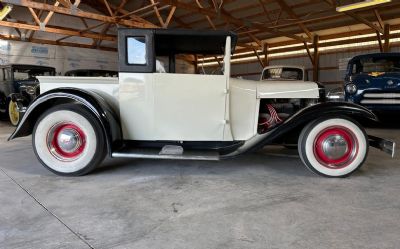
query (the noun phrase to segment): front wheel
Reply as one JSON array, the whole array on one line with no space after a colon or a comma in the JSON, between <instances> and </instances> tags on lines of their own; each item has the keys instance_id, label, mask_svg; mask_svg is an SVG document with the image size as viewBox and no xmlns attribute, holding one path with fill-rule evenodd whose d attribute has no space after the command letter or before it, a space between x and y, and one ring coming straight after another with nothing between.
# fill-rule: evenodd
<instances>
[{"instance_id":1,"label":"front wheel","mask_svg":"<svg viewBox=\"0 0 400 249\"><path fill-rule=\"evenodd\" d=\"M344 118L327 118L314 121L307 125L303 130L300 135L298 143L298 148L300 157L303 162L312 172L329 177L345 177L351 174L361 166L367 157L369 145L367 135L362 127L356 122L350 119Z\"/></svg>"},{"instance_id":2,"label":"front wheel","mask_svg":"<svg viewBox=\"0 0 400 249\"><path fill-rule=\"evenodd\" d=\"M47 168L58 175L71 176L77 176L86 174L93 170L104 158L106 154L106 145L103 131L96 117L84 107L78 104L64 104L52 108L44 113L39 119L34 128L33 133L33 145L34 151L40 162Z\"/></svg>"}]
</instances>

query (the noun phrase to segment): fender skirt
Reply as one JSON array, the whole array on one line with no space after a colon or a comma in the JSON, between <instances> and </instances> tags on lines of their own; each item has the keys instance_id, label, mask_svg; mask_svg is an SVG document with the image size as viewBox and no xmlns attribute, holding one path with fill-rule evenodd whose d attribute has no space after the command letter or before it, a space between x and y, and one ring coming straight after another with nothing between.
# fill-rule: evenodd
<instances>
[{"instance_id":1,"label":"fender skirt","mask_svg":"<svg viewBox=\"0 0 400 249\"><path fill-rule=\"evenodd\" d=\"M114 145L122 140L122 134L121 127L118 116L113 109L102 96L94 92L73 88L58 88L47 92L37 97L29 106L21 121L14 132L8 139L9 140L20 137L31 135L35 124L40 115L54 105L66 103L78 103L83 105L93 113L100 123L106 137L108 151L110 155Z\"/></svg>"},{"instance_id":2,"label":"fender skirt","mask_svg":"<svg viewBox=\"0 0 400 249\"><path fill-rule=\"evenodd\" d=\"M325 103L319 103L302 109L271 130L263 134L257 135L244 143L245 144L233 152L222 156L221 158L230 158L244 153L262 149L266 145L275 143L288 134L297 129L301 129L306 125L313 120L324 117L346 117L351 118L363 125L379 122L377 117L369 110L361 106L352 103L344 102L327 102Z\"/></svg>"}]
</instances>

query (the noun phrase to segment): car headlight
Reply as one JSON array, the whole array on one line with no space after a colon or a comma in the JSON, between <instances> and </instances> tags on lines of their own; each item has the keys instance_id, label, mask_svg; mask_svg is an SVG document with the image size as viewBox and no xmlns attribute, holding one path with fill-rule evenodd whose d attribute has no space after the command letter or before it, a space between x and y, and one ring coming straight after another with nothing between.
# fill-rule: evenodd
<instances>
[{"instance_id":1,"label":"car headlight","mask_svg":"<svg viewBox=\"0 0 400 249\"><path fill-rule=\"evenodd\" d=\"M347 84L345 88L347 93L352 94L356 93L357 92L357 88L355 84Z\"/></svg>"}]
</instances>

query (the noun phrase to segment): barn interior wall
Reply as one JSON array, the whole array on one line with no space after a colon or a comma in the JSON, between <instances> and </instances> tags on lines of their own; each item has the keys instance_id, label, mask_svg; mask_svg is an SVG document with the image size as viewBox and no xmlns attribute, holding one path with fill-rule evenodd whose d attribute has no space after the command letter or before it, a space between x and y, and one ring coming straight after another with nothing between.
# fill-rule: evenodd
<instances>
[{"instance_id":1,"label":"barn interior wall","mask_svg":"<svg viewBox=\"0 0 400 249\"><path fill-rule=\"evenodd\" d=\"M354 52L342 51L326 54L320 54L320 68L330 68L337 67L336 69L320 70L319 77L320 77L319 81L325 84L328 89L331 89L342 85L339 82L343 81L348 60L357 55L371 53L378 53L380 49L367 49ZM232 65L231 71L233 75L242 75L243 78L255 80L259 80L262 70L259 61L243 64L236 64ZM312 81L312 65L307 55L301 57L291 58L284 58L280 59L271 57L269 65L289 65L302 66L308 69L308 78ZM400 52L400 47L392 47L390 52ZM260 74L254 74L258 72ZM252 75L245 75L250 74Z\"/></svg>"}]
</instances>

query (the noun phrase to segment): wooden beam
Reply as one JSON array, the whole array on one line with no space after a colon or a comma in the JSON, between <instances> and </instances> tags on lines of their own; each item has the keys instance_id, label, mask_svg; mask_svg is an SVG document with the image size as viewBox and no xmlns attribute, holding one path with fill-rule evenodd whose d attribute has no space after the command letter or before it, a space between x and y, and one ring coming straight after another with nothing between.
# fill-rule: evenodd
<instances>
[{"instance_id":1,"label":"wooden beam","mask_svg":"<svg viewBox=\"0 0 400 249\"><path fill-rule=\"evenodd\" d=\"M80 33L88 31L96 28L106 24L107 23L100 23L98 24L90 27L86 27L85 29L79 31ZM72 35L67 35L69 36L66 36L56 40L58 42L62 40L66 39L70 37L72 37Z\"/></svg>"},{"instance_id":2,"label":"wooden beam","mask_svg":"<svg viewBox=\"0 0 400 249\"><path fill-rule=\"evenodd\" d=\"M269 65L269 45L268 43L264 43L263 45L264 61L264 67Z\"/></svg>"},{"instance_id":3,"label":"wooden beam","mask_svg":"<svg viewBox=\"0 0 400 249\"><path fill-rule=\"evenodd\" d=\"M374 9L374 13L381 28L383 29L384 27L384 23L378 11L378 9Z\"/></svg>"},{"instance_id":4,"label":"wooden beam","mask_svg":"<svg viewBox=\"0 0 400 249\"><path fill-rule=\"evenodd\" d=\"M82 36L82 37L98 39L112 41L116 41L116 36L104 35L96 34L98 33L81 32L77 30L64 29L58 28L45 27L44 31L59 34L75 36ZM0 21L0 26L4 26L9 27L22 29L33 30L37 31L41 29L40 28L39 26L22 23L11 22L5 21Z\"/></svg>"},{"instance_id":5,"label":"wooden beam","mask_svg":"<svg viewBox=\"0 0 400 249\"><path fill-rule=\"evenodd\" d=\"M371 22L364 18L354 13L348 12L342 12L349 16L358 21L370 27L370 28L383 34L383 29L377 26Z\"/></svg>"},{"instance_id":6,"label":"wooden beam","mask_svg":"<svg viewBox=\"0 0 400 249\"><path fill-rule=\"evenodd\" d=\"M108 12L109 12L110 16L114 17L114 14L110 7L110 6L107 1L108 0L103 0L104 3L106 7Z\"/></svg>"},{"instance_id":7,"label":"wooden beam","mask_svg":"<svg viewBox=\"0 0 400 249\"><path fill-rule=\"evenodd\" d=\"M313 66L315 64L314 62L314 58L311 53L308 45L305 41L304 44L304 46L308 55L309 58Z\"/></svg>"},{"instance_id":8,"label":"wooden beam","mask_svg":"<svg viewBox=\"0 0 400 249\"><path fill-rule=\"evenodd\" d=\"M162 27L163 25L163 28L165 24L161 16L157 7L158 6L154 6L153 8L155 12L156 16L158 19ZM155 1L153 0L149 0L151 3L152 4L154 5L155 3Z\"/></svg>"},{"instance_id":9,"label":"wooden beam","mask_svg":"<svg viewBox=\"0 0 400 249\"><path fill-rule=\"evenodd\" d=\"M313 67L313 81L315 81L315 82L319 80L319 36L317 35L315 35L313 39L313 44L314 48L313 59L314 62Z\"/></svg>"},{"instance_id":10,"label":"wooden beam","mask_svg":"<svg viewBox=\"0 0 400 249\"><path fill-rule=\"evenodd\" d=\"M384 52L384 48L382 42L381 34L378 32L376 32L378 42L379 48L381 53Z\"/></svg>"},{"instance_id":11,"label":"wooden beam","mask_svg":"<svg viewBox=\"0 0 400 249\"><path fill-rule=\"evenodd\" d=\"M42 44L56 45L72 47L89 48L91 48L92 47L88 44L75 43L67 42L61 42L57 43L57 42L53 40L39 39L34 38L29 42L33 43ZM15 37L0 34L0 39L5 40L10 40L19 41L19 39ZM116 48L106 47L101 47L98 49L108 51L117 51L117 49Z\"/></svg>"},{"instance_id":12,"label":"wooden beam","mask_svg":"<svg viewBox=\"0 0 400 249\"><path fill-rule=\"evenodd\" d=\"M254 53L255 54L257 58L259 63L260 63L261 67L264 68L265 66L263 61L259 55L256 49L253 49Z\"/></svg>"},{"instance_id":13,"label":"wooden beam","mask_svg":"<svg viewBox=\"0 0 400 249\"><path fill-rule=\"evenodd\" d=\"M29 7L28 9L30 12L34 20L37 24L38 25L40 26L41 23L38 17L33 9Z\"/></svg>"},{"instance_id":14,"label":"wooden beam","mask_svg":"<svg viewBox=\"0 0 400 249\"><path fill-rule=\"evenodd\" d=\"M297 20L298 19L299 19L297 15L294 12L286 3L284 0L277 0L277 2L282 9L292 18ZM310 39L312 38L312 34L311 33L303 23L299 23L298 25L303 31Z\"/></svg>"},{"instance_id":15,"label":"wooden beam","mask_svg":"<svg viewBox=\"0 0 400 249\"><path fill-rule=\"evenodd\" d=\"M68 0L58 0L62 5L68 8L72 7L71 6L71 2Z\"/></svg>"},{"instance_id":16,"label":"wooden beam","mask_svg":"<svg viewBox=\"0 0 400 249\"><path fill-rule=\"evenodd\" d=\"M176 10L176 6L172 6L172 7L166 20L163 27L166 28L167 28Z\"/></svg>"},{"instance_id":17,"label":"wooden beam","mask_svg":"<svg viewBox=\"0 0 400 249\"><path fill-rule=\"evenodd\" d=\"M127 12L127 13L117 17L120 18L124 18L135 14L153 7L159 5L158 1L157 3L151 4L138 9L134 10L130 12Z\"/></svg>"},{"instance_id":18,"label":"wooden beam","mask_svg":"<svg viewBox=\"0 0 400 249\"><path fill-rule=\"evenodd\" d=\"M73 10L70 8L68 8L41 3L31 1L27 0L2 0L3 3L7 3L15 5L20 6L36 9L42 9L48 11L52 11L56 13L73 16L96 20L106 22L113 24L117 23L123 25L131 27L146 28L153 28L158 26L148 24L150 23L138 17L136 20L117 19L113 17L98 14L77 9L78 10Z\"/></svg>"},{"instance_id":19,"label":"wooden beam","mask_svg":"<svg viewBox=\"0 0 400 249\"><path fill-rule=\"evenodd\" d=\"M230 23L235 24L238 26L245 26L249 28L256 28L260 30L263 30L272 34L288 37L302 42L305 41L310 41L310 39L295 35L275 29L271 28L267 25L259 24L261 23L248 22L236 18L232 16L222 13L217 13L213 11L206 8L200 8L188 3L181 2L177 0L160 0L162 3L175 6L181 9L184 9L196 13L202 14L210 17L211 18L218 18L222 17L226 21Z\"/></svg>"},{"instance_id":20,"label":"wooden beam","mask_svg":"<svg viewBox=\"0 0 400 249\"><path fill-rule=\"evenodd\" d=\"M390 26L389 24L385 24L384 27L384 38L385 42L384 47L384 52L390 52Z\"/></svg>"},{"instance_id":21,"label":"wooden beam","mask_svg":"<svg viewBox=\"0 0 400 249\"><path fill-rule=\"evenodd\" d=\"M50 20L54 13L54 11L50 11L47 15L44 21L43 20L44 25L48 25L47 24ZM59 6L59 4L60 4L57 0L54 4L55 7Z\"/></svg>"}]
</instances>

